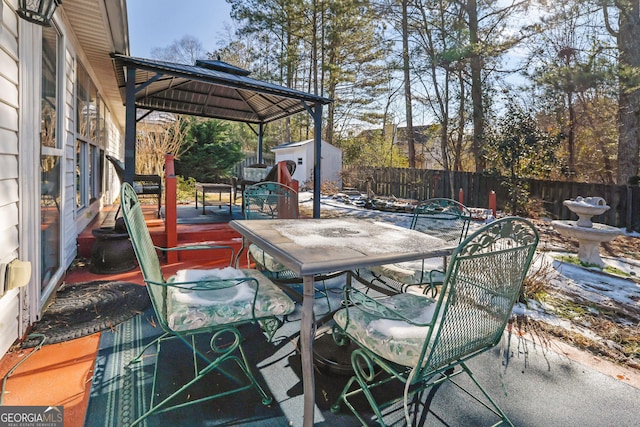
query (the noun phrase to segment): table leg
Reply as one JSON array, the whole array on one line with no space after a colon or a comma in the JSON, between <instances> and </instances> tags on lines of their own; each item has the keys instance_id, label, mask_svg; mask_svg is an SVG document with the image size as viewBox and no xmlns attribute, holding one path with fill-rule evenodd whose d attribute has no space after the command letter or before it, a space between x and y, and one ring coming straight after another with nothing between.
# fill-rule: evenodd
<instances>
[{"instance_id":1,"label":"table leg","mask_svg":"<svg viewBox=\"0 0 640 427\"><path fill-rule=\"evenodd\" d=\"M300 339L301 345L301 359L304 399L304 404L303 427L310 427L314 424L315 390L313 364L313 351L314 319L313 308L315 291L314 286L314 280L313 276L303 276L303 300Z\"/></svg>"}]
</instances>

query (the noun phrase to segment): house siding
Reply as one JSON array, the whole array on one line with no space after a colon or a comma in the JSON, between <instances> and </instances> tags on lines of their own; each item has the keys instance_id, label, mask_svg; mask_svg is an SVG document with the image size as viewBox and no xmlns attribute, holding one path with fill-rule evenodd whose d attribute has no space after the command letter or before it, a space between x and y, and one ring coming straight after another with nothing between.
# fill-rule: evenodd
<instances>
[{"instance_id":1,"label":"house siding","mask_svg":"<svg viewBox=\"0 0 640 427\"><path fill-rule=\"evenodd\" d=\"M12 9L4 4L0 4L3 19L0 23L0 243L0 263L7 263L14 259L18 256L19 243L19 176L18 159L19 97L18 84L19 80L17 18ZM0 352L4 354L17 337L19 329L19 290L10 290L0 297ZM3 288L0 293L4 293L4 284L0 284Z\"/></svg>"},{"instance_id":2,"label":"house siding","mask_svg":"<svg viewBox=\"0 0 640 427\"><path fill-rule=\"evenodd\" d=\"M0 295L0 354L5 353L15 341L23 335L31 323L38 320L54 285L41 293L40 273L41 246L40 216L40 129L41 27L20 21L15 12L17 0L0 0L0 144L0 243L0 263L7 263L17 258L33 263L32 277L27 287L12 290ZM77 255L77 237L103 205L103 201L112 202L116 195L110 188L113 179L106 180L102 198L80 212L76 211L76 163L75 159L76 129L76 69L81 61L100 90L100 85L80 45L69 20L57 12L55 24L61 35L59 79L60 113L59 130L60 148L54 155L61 155L62 179L60 192L61 228L60 232L61 268L50 281L55 285L60 283L65 269L69 267ZM109 130L109 139L102 148L107 152L116 152L123 143L121 128L108 117L106 125ZM119 98L110 102L122 102Z\"/></svg>"},{"instance_id":3,"label":"house siding","mask_svg":"<svg viewBox=\"0 0 640 427\"><path fill-rule=\"evenodd\" d=\"M63 126L65 134L63 143L64 151L61 161L65 164L62 180L62 193L61 197L63 201L62 234L66 238L63 242L63 259L64 265L70 265L77 254L77 235L75 203L75 132L76 122L75 93L76 71L77 60L74 52L67 45L64 56L64 122Z\"/></svg>"}]
</instances>

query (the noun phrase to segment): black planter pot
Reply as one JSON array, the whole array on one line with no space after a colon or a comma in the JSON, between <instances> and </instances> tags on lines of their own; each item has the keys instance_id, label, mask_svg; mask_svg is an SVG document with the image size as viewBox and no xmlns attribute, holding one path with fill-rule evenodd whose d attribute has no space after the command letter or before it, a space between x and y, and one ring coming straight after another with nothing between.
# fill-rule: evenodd
<instances>
[{"instance_id":1,"label":"black planter pot","mask_svg":"<svg viewBox=\"0 0 640 427\"><path fill-rule=\"evenodd\" d=\"M135 254L126 229L116 223L115 228L104 228L94 229L92 233L96 239L91 250L90 272L97 274L111 274L125 272L135 269L137 266Z\"/></svg>"}]
</instances>

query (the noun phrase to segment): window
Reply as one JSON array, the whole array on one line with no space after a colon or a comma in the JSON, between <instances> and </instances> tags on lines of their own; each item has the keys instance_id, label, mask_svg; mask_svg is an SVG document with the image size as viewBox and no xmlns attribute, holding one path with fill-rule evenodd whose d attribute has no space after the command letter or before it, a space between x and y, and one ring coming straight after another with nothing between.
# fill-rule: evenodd
<instances>
[{"instance_id":1,"label":"window","mask_svg":"<svg viewBox=\"0 0 640 427\"><path fill-rule=\"evenodd\" d=\"M77 71L76 94L76 114L77 118L76 123L76 130L79 136L88 136L87 125L87 115L88 89L89 77L84 67L80 64L78 64Z\"/></svg>"},{"instance_id":2,"label":"window","mask_svg":"<svg viewBox=\"0 0 640 427\"><path fill-rule=\"evenodd\" d=\"M78 63L76 87L76 103L77 119L76 130L77 134L76 147L76 206L79 211L100 198L103 188L104 161L102 159L107 142L107 122L108 110L96 87L87 71L82 65Z\"/></svg>"},{"instance_id":3,"label":"window","mask_svg":"<svg viewBox=\"0 0 640 427\"><path fill-rule=\"evenodd\" d=\"M40 252L41 256L40 273L40 286L43 291L56 283L53 279L61 268L61 168L63 151L58 133L59 120L58 116L60 101L58 80L60 75L60 36L54 25L42 28L42 50L41 105L40 136L41 140L40 167L40 231Z\"/></svg>"},{"instance_id":4,"label":"window","mask_svg":"<svg viewBox=\"0 0 640 427\"><path fill-rule=\"evenodd\" d=\"M58 36L56 31L46 27L42 33L42 85L41 108L41 142L42 146L47 147L57 148L56 136L57 114L57 79L58 81L57 64Z\"/></svg>"},{"instance_id":5,"label":"window","mask_svg":"<svg viewBox=\"0 0 640 427\"><path fill-rule=\"evenodd\" d=\"M78 139L76 142L76 163L75 167L76 193L76 205L77 209L81 209L87 206L88 197L87 186L87 182L84 178L88 176L87 170L88 166L87 143Z\"/></svg>"}]
</instances>

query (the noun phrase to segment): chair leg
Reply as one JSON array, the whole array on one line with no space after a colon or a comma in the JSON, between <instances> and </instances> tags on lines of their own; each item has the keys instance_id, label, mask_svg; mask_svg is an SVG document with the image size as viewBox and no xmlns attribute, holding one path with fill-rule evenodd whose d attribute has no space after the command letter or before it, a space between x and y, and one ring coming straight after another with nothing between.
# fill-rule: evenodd
<instances>
[{"instance_id":1,"label":"chair leg","mask_svg":"<svg viewBox=\"0 0 640 427\"><path fill-rule=\"evenodd\" d=\"M382 386L392 381L396 380L396 376L391 375L380 380L376 380L377 375L374 368L377 364L361 349L357 349L353 351L351 359L355 374L350 379L346 385L335 403L331 406L330 410L334 413L338 413L342 402L347 406L363 425L370 425L362 416L348 399L359 394L363 394L366 398L380 426L385 427L380 405L378 403L371 392L372 389ZM354 384L356 388L352 390Z\"/></svg>"}]
</instances>

